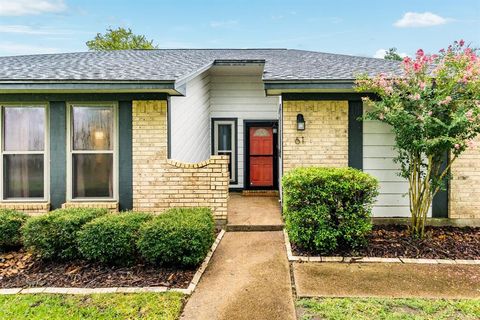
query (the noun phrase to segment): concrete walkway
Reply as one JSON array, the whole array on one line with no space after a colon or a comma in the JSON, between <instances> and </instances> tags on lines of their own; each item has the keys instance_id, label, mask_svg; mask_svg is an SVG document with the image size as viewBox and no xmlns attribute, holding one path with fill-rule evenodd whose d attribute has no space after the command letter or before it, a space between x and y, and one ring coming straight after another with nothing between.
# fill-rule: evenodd
<instances>
[{"instance_id":1,"label":"concrete walkway","mask_svg":"<svg viewBox=\"0 0 480 320\"><path fill-rule=\"evenodd\" d=\"M283 227L283 222L281 217L279 201L278 197L274 196L245 196L240 193L230 193L228 205L228 230L281 230Z\"/></svg>"},{"instance_id":2,"label":"concrete walkway","mask_svg":"<svg viewBox=\"0 0 480 320\"><path fill-rule=\"evenodd\" d=\"M295 312L292 294L289 267L285 251L282 231L272 232L227 232L222 240L197 288L186 304L182 319L193 319L208 320L221 319L230 320L245 319L272 320L277 319L288 320L295 319Z\"/></svg>"}]
</instances>

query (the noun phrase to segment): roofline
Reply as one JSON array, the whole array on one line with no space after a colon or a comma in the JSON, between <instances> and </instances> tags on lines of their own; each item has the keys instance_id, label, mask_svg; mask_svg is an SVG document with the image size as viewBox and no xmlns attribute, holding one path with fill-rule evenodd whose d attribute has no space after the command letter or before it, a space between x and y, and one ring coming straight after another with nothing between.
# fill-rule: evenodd
<instances>
[{"instance_id":1,"label":"roofline","mask_svg":"<svg viewBox=\"0 0 480 320\"><path fill-rule=\"evenodd\" d=\"M185 95L184 86L177 86L174 80L164 81L136 81L115 80L95 81L87 80L83 81L77 80L14 80L0 80L0 93L36 93L40 92L47 93L87 93L91 92L112 93L147 92L166 93L170 95Z\"/></svg>"},{"instance_id":2,"label":"roofline","mask_svg":"<svg viewBox=\"0 0 480 320\"><path fill-rule=\"evenodd\" d=\"M282 80L264 80L264 88L267 95L279 95L283 93L290 93L323 92L354 92L354 86L355 82L352 78L352 80Z\"/></svg>"}]
</instances>

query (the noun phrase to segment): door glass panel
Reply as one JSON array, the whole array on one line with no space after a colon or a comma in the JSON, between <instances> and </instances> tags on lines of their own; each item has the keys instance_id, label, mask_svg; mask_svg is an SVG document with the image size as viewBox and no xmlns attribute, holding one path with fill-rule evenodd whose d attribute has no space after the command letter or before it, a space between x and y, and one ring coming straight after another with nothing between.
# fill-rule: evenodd
<instances>
[{"instance_id":1,"label":"door glass panel","mask_svg":"<svg viewBox=\"0 0 480 320\"><path fill-rule=\"evenodd\" d=\"M266 137L270 136L270 132L267 130L263 128L257 128L259 129L255 129L254 136L257 137Z\"/></svg>"},{"instance_id":2,"label":"door glass panel","mask_svg":"<svg viewBox=\"0 0 480 320\"><path fill-rule=\"evenodd\" d=\"M73 154L73 161L72 165L73 169L73 198L113 197L113 154Z\"/></svg>"},{"instance_id":3,"label":"door glass panel","mask_svg":"<svg viewBox=\"0 0 480 320\"><path fill-rule=\"evenodd\" d=\"M42 107L4 107L4 151L44 151L45 135L45 109Z\"/></svg>"},{"instance_id":4,"label":"door glass panel","mask_svg":"<svg viewBox=\"0 0 480 320\"><path fill-rule=\"evenodd\" d=\"M95 107L73 107L73 119L72 123L73 133L73 150L112 150L113 148L112 140L113 134L113 108L109 107L105 108Z\"/></svg>"},{"instance_id":5,"label":"door glass panel","mask_svg":"<svg viewBox=\"0 0 480 320\"><path fill-rule=\"evenodd\" d=\"M229 124L219 124L218 127L218 150L231 150L232 148L232 126Z\"/></svg>"},{"instance_id":6,"label":"door glass panel","mask_svg":"<svg viewBox=\"0 0 480 320\"><path fill-rule=\"evenodd\" d=\"M25 154L17 155L10 154L8 155L4 155L4 198L44 198L44 154L33 154L29 155Z\"/></svg>"}]
</instances>

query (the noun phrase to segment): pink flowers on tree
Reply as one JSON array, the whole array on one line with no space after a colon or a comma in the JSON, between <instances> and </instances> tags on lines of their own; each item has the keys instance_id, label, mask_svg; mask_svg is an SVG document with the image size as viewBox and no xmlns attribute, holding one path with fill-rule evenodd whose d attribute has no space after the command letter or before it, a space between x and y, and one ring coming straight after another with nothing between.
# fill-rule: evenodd
<instances>
[{"instance_id":1,"label":"pink flowers on tree","mask_svg":"<svg viewBox=\"0 0 480 320\"><path fill-rule=\"evenodd\" d=\"M380 74L373 77L366 75L359 76L356 82L356 91L368 94L376 99L363 98L366 111L365 117L389 124L395 134L395 147L399 154L395 160L400 164L401 176L408 180L411 217L411 232L415 235L423 235L425 219L433 197L437 192L443 188L450 177L448 173L452 164L463 151L474 146L473 141L480 131L480 58L477 52L465 44L464 39L455 42L446 49L440 50L438 54L427 54L420 48L413 58L406 57L401 64L398 71L391 74ZM446 166L442 165L446 160Z\"/></svg>"}]
</instances>

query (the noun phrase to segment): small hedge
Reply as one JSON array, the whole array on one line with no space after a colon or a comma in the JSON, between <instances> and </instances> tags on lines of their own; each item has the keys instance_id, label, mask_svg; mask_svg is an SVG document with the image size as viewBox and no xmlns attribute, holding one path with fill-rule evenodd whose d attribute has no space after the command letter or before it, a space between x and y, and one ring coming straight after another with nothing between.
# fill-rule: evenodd
<instances>
[{"instance_id":1,"label":"small hedge","mask_svg":"<svg viewBox=\"0 0 480 320\"><path fill-rule=\"evenodd\" d=\"M104 215L108 212L106 209L88 208L70 208L68 209L59 209L42 216L31 218L27 221L23 228L24 243L26 247L30 248L44 259L49 259L70 260L80 258L76 240L77 232L87 223L94 219Z\"/></svg>"},{"instance_id":2,"label":"small hedge","mask_svg":"<svg viewBox=\"0 0 480 320\"><path fill-rule=\"evenodd\" d=\"M78 232L78 236L77 240L80 252L83 258L90 261L116 265L128 265L136 261L137 256L136 243L138 236L138 232L141 224L151 219L152 215L147 213L133 212L126 212L128 213L111 214L101 217L90 222L83 226L82 230Z\"/></svg>"},{"instance_id":3,"label":"small hedge","mask_svg":"<svg viewBox=\"0 0 480 320\"><path fill-rule=\"evenodd\" d=\"M287 231L292 242L305 249L314 251L324 254L328 254L339 248L343 249L353 249L366 245L366 236L371 230L371 208L378 193L378 181L368 174L352 168L328 168L310 167L308 168L297 168L287 173L283 178L284 213Z\"/></svg>"},{"instance_id":4,"label":"small hedge","mask_svg":"<svg viewBox=\"0 0 480 320\"><path fill-rule=\"evenodd\" d=\"M187 209L175 208L169 210L146 223L141 227L138 243L138 247L141 255L150 263L160 265L172 265L184 267L192 267L198 265L206 256L215 239L215 225L211 210L204 208L197 208Z\"/></svg>"},{"instance_id":5,"label":"small hedge","mask_svg":"<svg viewBox=\"0 0 480 320\"><path fill-rule=\"evenodd\" d=\"M23 224L24 224L28 217L27 215L21 212L12 210L4 209L0 209L0 252L20 247L22 245L21 228Z\"/></svg>"}]
</instances>

